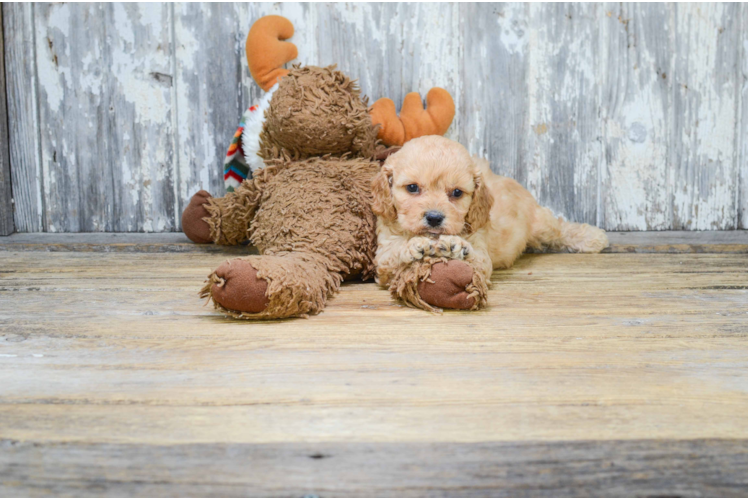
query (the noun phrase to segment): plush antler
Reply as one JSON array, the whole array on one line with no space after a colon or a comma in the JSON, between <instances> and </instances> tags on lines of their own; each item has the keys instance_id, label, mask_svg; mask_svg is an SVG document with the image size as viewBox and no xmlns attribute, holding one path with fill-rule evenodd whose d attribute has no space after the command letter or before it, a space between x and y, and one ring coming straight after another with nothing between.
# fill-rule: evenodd
<instances>
[{"instance_id":1,"label":"plush antler","mask_svg":"<svg viewBox=\"0 0 748 500\"><path fill-rule=\"evenodd\" d=\"M426 98L427 106L424 110L419 93L413 92L406 95L399 118L398 118L394 102L388 98L381 98L374 103L370 110L370 115L374 124L380 126L378 137L387 146L402 145L410 139L426 135L443 135L448 129L455 115L455 107L452 97L446 90L436 87L429 91Z\"/></svg>"},{"instance_id":2,"label":"plush antler","mask_svg":"<svg viewBox=\"0 0 748 500\"><path fill-rule=\"evenodd\" d=\"M266 91L273 87L279 78L288 74L288 70L281 68L284 64L296 58L299 52L293 43L283 41L292 37L294 33L293 24L287 19L281 16L269 15L258 19L252 26L246 39L246 54L251 75L257 84Z\"/></svg>"}]
</instances>

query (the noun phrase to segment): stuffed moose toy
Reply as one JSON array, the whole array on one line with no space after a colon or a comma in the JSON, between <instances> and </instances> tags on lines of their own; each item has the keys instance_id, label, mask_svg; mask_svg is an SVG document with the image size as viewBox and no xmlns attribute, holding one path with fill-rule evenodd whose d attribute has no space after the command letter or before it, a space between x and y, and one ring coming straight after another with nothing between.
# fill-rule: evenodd
<instances>
[{"instance_id":1,"label":"stuffed moose toy","mask_svg":"<svg viewBox=\"0 0 748 500\"><path fill-rule=\"evenodd\" d=\"M295 32L291 22L280 16L265 16L254 23L245 42L251 76L266 93L259 104L248 109L229 151L226 173L227 195L217 199L204 190L195 194L181 217L184 232L193 242L237 245L249 239L261 254L227 260L209 276L200 296L211 298L216 308L236 318L255 319L302 317L322 311L329 296L337 292L342 281L351 278L369 279L374 276L373 261L376 245L376 219L372 211L371 181L380 169L380 160L407 140L424 135L445 134L456 112L449 92L435 87L428 92L425 110L418 93L407 94L399 118L392 100L381 98L369 109L355 81L333 67L294 66L289 71L282 66L297 57L297 46L287 41Z\"/></svg>"}]
</instances>

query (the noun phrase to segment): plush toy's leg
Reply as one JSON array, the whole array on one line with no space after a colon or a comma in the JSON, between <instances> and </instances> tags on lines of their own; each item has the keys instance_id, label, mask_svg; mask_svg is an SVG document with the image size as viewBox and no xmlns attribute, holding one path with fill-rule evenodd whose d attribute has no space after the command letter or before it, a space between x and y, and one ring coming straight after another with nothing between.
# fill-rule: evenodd
<instances>
[{"instance_id":1,"label":"plush toy's leg","mask_svg":"<svg viewBox=\"0 0 748 500\"><path fill-rule=\"evenodd\" d=\"M233 192L227 193L223 198L213 198L207 191L202 190L195 194L190 201L182 216L182 227L186 236L196 243L208 243L212 242L223 245L237 245L249 239L248 229L250 222L254 215L259 196L259 192L252 181L246 181Z\"/></svg>"},{"instance_id":2,"label":"plush toy's leg","mask_svg":"<svg viewBox=\"0 0 748 500\"><path fill-rule=\"evenodd\" d=\"M433 259L428 258L402 267L395 273L390 284L390 290L393 296L402 300L410 306L438 313L441 308L467 310L475 310L485 307L487 303L487 282L480 270L461 260Z\"/></svg>"},{"instance_id":3,"label":"plush toy's leg","mask_svg":"<svg viewBox=\"0 0 748 500\"><path fill-rule=\"evenodd\" d=\"M276 255L252 256L234 259L223 264L210 275L200 296L212 298L215 307L232 316L244 319L272 319L305 316L319 313L324 307L328 296L337 291L342 280L339 273L330 272L324 258L315 254L297 253L287 253Z\"/></svg>"}]
</instances>

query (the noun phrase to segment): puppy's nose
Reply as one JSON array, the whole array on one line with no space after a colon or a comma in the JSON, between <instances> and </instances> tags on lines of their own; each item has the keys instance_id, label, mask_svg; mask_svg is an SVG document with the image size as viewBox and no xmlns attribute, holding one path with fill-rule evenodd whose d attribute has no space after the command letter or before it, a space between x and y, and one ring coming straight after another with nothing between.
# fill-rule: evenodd
<instances>
[{"instance_id":1,"label":"puppy's nose","mask_svg":"<svg viewBox=\"0 0 748 500\"><path fill-rule=\"evenodd\" d=\"M425 219L429 226L433 227L437 227L441 225L445 217L441 212L435 211L430 211L425 214Z\"/></svg>"}]
</instances>

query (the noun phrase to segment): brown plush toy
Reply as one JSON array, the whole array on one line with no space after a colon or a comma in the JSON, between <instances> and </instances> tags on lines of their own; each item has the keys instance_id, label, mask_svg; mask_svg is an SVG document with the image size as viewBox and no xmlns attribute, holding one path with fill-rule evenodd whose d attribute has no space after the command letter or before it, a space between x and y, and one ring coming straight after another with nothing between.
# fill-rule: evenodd
<instances>
[{"instance_id":1,"label":"brown plush toy","mask_svg":"<svg viewBox=\"0 0 748 500\"><path fill-rule=\"evenodd\" d=\"M211 298L216 308L236 318L267 319L318 314L345 278L372 278L376 239L370 182L380 169L379 157L387 156L386 146L396 146L408 139L427 134L444 134L454 117L454 104L447 91L432 88L427 97L427 110L409 93L399 118L390 99L377 101L370 111L355 82L333 67L295 66L288 71L281 66L297 56L296 46L284 41L293 35L293 25L284 17L268 16L255 21L248 36L246 48L250 71L255 81L267 92L254 114L257 122L244 128L244 152L253 174L222 198L213 198L205 190L195 194L181 217L184 233L195 242L234 245L249 239L262 255L231 259L217 268L209 277L200 295Z\"/></svg>"}]
</instances>

